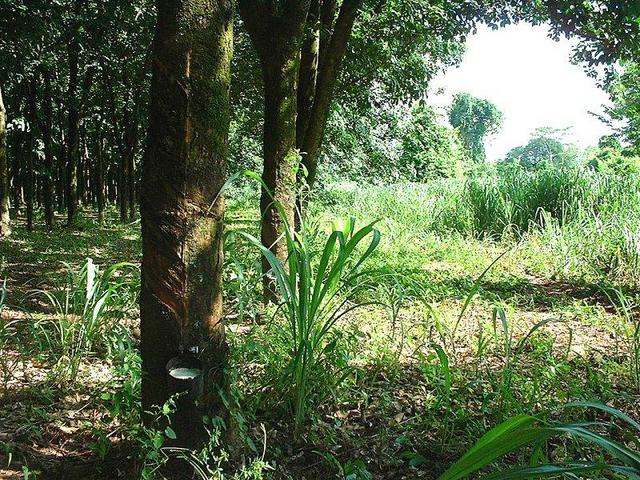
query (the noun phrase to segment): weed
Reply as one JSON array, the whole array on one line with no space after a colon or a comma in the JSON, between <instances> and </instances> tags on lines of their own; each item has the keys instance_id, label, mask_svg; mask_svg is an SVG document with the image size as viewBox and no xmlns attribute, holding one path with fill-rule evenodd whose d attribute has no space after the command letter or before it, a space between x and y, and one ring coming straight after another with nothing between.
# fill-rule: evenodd
<instances>
[{"instance_id":1,"label":"weed","mask_svg":"<svg viewBox=\"0 0 640 480\"><path fill-rule=\"evenodd\" d=\"M40 347L56 355L61 378L73 381L77 376L80 363L98 347L108 348L122 342L120 335L124 331L117 326L117 320L122 317L131 303L130 289L124 287L132 282L122 273L122 269L133 268L133 264L125 263L114 264L101 273L90 258L77 273L67 265L67 280L63 287L54 292L39 290L32 292L31 297L42 297L48 300L54 312L54 319L43 318L34 324L33 333Z\"/></svg>"},{"instance_id":2,"label":"weed","mask_svg":"<svg viewBox=\"0 0 640 480\"><path fill-rule=\"evenodd\" d=\"M598 432L597 428L602 425L597 422L544 422L532 416L519 415L505 421L488 432L441 476L438 480L456 480L468 477L479 470L488 466L507 454L528 446L534 447L528 466L522 467L514 467L498 471L485 477L492 480L503 479L531 479L575 474L584 475L609 471L626 478L637 478L640 473L640 455L626 445ZM568 436L576 442L598 449L610 455L610 461L603 458L601 454L593 453L595 460L574 459L568 458L560 462L548 463L545 447L550 438ZM580 402L567 405L568 408L587 407L603 411L622 421L632 437L637 437L640 430L640 424L625 414L608 406L592 402Z\"/></svg>"},{"instance_id":3,"label":"weed","mask_svg":"<svg viewBox=\"0 0 640 480\"><path fill-rule=\"evenodd\" d=\"M355 220L349 219L340 230L336 229L327 238L317 263L305 237L304 227L301 235L295 234L289 225L285 225L285 240L287 245L288 255L285 264L256 238L245 232L238 232L259 249L268 261L282 300L281 308L286 320L286 333L289 343L290 358L283 375L290 386L290 396L295 419L296 431L300 430L306 418L311 393L320 386L312 384L318 371L324 369L323 359L336 348L336 340L328 341L333 328L343 317L359 305L349 305L349 299L363 287L362 274L358 267L372 254L379 242L380 236L372 223L356 231ZM362 254L356 250L367 237L372 237L368 246Z\"/></svg>"}]
</instances>

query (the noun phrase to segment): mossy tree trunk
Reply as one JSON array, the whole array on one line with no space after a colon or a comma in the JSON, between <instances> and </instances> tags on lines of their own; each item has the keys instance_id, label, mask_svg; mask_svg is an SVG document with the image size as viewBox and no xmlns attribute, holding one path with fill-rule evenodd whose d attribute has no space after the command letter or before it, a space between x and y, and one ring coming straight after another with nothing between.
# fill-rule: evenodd
<instances>
[{"instance_id":1,"label":"mossy tree trunk","mask_svg":"<svg viewBox=\"0 0 640 480\"><path fill-rule=\"evenodd\" d=\"M9 199L10 195L9 184L9 173L6 143L6 112L2 96L2 92L0 88L0 237L4 237L9 236L11 232L9 212Z\"/></svg>"},{"instance_id":2,"label":"mossy tree trunk","mask_svg":"<svg viewBox=\"0 0 640 480\"><path fill-rule=\"evenodd\" d=\"M223 200L220 196L228 147L230 66L232 51L232 0L157 0L158 16L153 48L150 122L143 168L141 203L143 249L141 305L142 405L145 411L162 404L174 393L166 369L168 361L179 355L195 355L202 365L204 387L198 407L180 406L174 422L179 444L190 446L203 441L202 414L227 416L218 394L219 388L224 387L224 371L227 353L222 315L221 275L223 262L222 243Z\"/></svg>"},{"instance_id":3,"label":"mossy tree trunk","mask_svg":"<svg viewBox=\"0 0 640 480\"><path fill-rule=\"evenodd\" d=\"M296 195L296 170L298 157L296 149L296 126L298 91L298 79L300 63L300 52L305 24L310 6L310 0L288 0L281 5L276 2L264 2L257 0L239 0L240 13L260 59L264 88L264 98L265 106L263 138L264 162L262 177L263 184L260 202L261 216L261 242L282 261L286 260L287 250L285 242L280 238L283 232L283 220L293 226ZM273 282L268 274L270 268L267 259L262 258L265 300L272 300L275 295ZM280 205L286 218L282 219L275 204Z\"/></svg>"},{"instance_id":4,"label":"mossy tree trunk","mask_svg":"<svg viewBox=\"0 0 640 480\"><path fill-rule=\"evenodd\" d=\"M334 14L336 7L334 0L324 0L320 16L318 48L309 52L317 56L316 63L310 60L304 63L309 72L301 72L301 76L307 76L315 79L314 89L312 94L305 104L305 108L299 112L298 123L298 147L302 154L302 162L308 174L306 180L310 189L316 180L318 158L328 118L335 85L337 81L342 61L347 48L355 20L362 4L362 0L344 0L335 19Z\"/></svg>"}]
</instances>

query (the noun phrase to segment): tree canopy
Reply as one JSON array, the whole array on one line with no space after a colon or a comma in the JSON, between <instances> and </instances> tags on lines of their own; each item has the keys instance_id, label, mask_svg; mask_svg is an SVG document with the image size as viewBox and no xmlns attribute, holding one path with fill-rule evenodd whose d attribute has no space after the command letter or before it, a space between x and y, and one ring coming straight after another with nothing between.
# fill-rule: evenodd
<instances>
[{"instance_id":1,"label":"tree canopy","mask_svg":"<svg viewBox=\"0 0 640 480\"><path fill-rule=\"evenodd\" d=\"M491 135L498 132L502 125L503 115L494 104L487 100L478 98L466 93L460 93L455 96L449 111L449 122L458 132L469 157L476 163L484 162L486 157L484 141Z\"/></svg>"}]
</instances>

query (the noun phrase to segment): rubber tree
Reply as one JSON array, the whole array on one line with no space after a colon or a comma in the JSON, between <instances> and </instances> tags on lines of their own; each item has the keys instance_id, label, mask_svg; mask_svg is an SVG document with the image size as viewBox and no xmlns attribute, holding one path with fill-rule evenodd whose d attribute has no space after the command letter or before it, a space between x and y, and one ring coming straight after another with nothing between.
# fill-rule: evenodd
<instances>
[{"instance_id":1,"label":"rubber tree","mask_svg":"<svg viewBox=\"0 0 640 480\"><path fill-rule=\"evenodd\" d=\"M54 160L52 130L53 113L51 79L50 72L46 69L43 73L43 87L42 106L38 109L37 100L37 96L38 82L36 77L32 78L29 87L29 112L32 124L32 127L36 127L41 137L44 147L44 161L42 179L42 193L44 208L45 223L48 229L52 229L54 225L54 218L53 203L54 199L53 188Z\"/></svg>"},{"instance_id":2,"label":"rubber tree","mask_svg":"<svg viewBox=\"0 0 640 480\"><path fill-rule=\"evenodd\" d=\"M0 88L0 237L5 237L11 234L9 211L9 198L10 194L9 183L9 174L6 143L6 112L2 96L2 91Z\"/></svg>"},{"instance_id":3,"label":"rubber tree","mask_svg":"<svg viewBox=\"0 0 640 480\"><path fill-rule=\"evenodd\" d=\"M303 163L307 175L306 182L311 189L315 181L318 159L335 87L354 24L363 0L343 0L336 17L336 0L316 0L317 7L311 11L309 18L309 26L301 56L300 82L301 86L297 122L297 146L302 154Z\"/></svg>"},{"instance_id":4,"label":"rubber tree","mask_svg":"<svg viewBox=\"0 0 640 480\"><path fill-rule=\"evenodd\" d=\"M65 174L66 178L65 189L65 195L67 203L67 226L74 225L78 207L77 184L77 168L79 157L79 126L80 118L78 101L79 77L79 66L80 46L78 17L80 17L83 7L83 0L74 0L73 11L75 19L71 27L67 41L67 52L69 76L67 91L68 115L67 114L66 159Z\"/></svg>"},{"instance_id":5,"label":"rubber tree","mask_svg":"<svg viewBox=\"0 0 640 480\"><path fill-rule=\"evenodd\" d=\"M152 72L149 126L143 169L141 192L141 215L143 247L141 301L142 405L145 411L162 405L176 392L174 382L167 373L169 362L179 358L198 363L202 374L202 390L196 393L198 402L186 402L178 407L174 423L178 444L191 445L203 440L202 414L226 416L218 391L224 387L224 370L227 353L222 315L221 277L223 264L222 231L223 200L221 196L228 145L230 65L232 53L232 2L228 0L157 0L157 21L152 51Z\"/></svg>"},{"instance_id":6,"label":"rubber tree","mask_svg":"<svg viewBox=\"0 0 640 480\"><path fill-rule=\"evenodd\" d=\"M300 52L304 29L311 0L288 0L284 2L253 0L239 0L240 14L259 57L264 87L264 114L263 137L264 163L262 177L263 184L260 202L261 220L261 241L283 262L287 257L287 246L279 239L283 232L284 220L293 226L296 195L296 171L298 160L296 148L296 126L298 79L300 63ZM270 268L267 260L263 256L262 263L265 299L270 300L275 294L271 279L267 274ZM276 203L281 206L285 218L281 218Z\"/></svg>"}]
</instances>

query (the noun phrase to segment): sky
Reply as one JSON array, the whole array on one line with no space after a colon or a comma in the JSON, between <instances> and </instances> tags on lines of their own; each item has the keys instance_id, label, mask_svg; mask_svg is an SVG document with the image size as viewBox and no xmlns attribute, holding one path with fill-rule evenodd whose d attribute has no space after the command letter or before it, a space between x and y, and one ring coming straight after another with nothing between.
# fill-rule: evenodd
<instances>
[{"instance_id":1,"label":"sky","mask_svg":"<svg viewBox=\"0 0 640 480\"><path fill-rule=\"evenodd\" d=\"M564 39L558 42L548 38L546 26L533 26L523 23L495 30L482 26L475 35L468 37L467 49L462 62L458 67L451 67L434 79L429 88L429 102L442 112L449 105L455 93L464 92L490 100L504 113L503 129L486 143L487 159L493 161L502 158L512 148L526 143L534 129L539 127L572 128L566 139L584 148L596 144L600 136L611 133L610 128L588 112L602 112L602 105L608 103L608 96L597 85L595 80L587 76L580 65L573 65L570 60L573 41Z\"/></svg>"}]
</instances>

